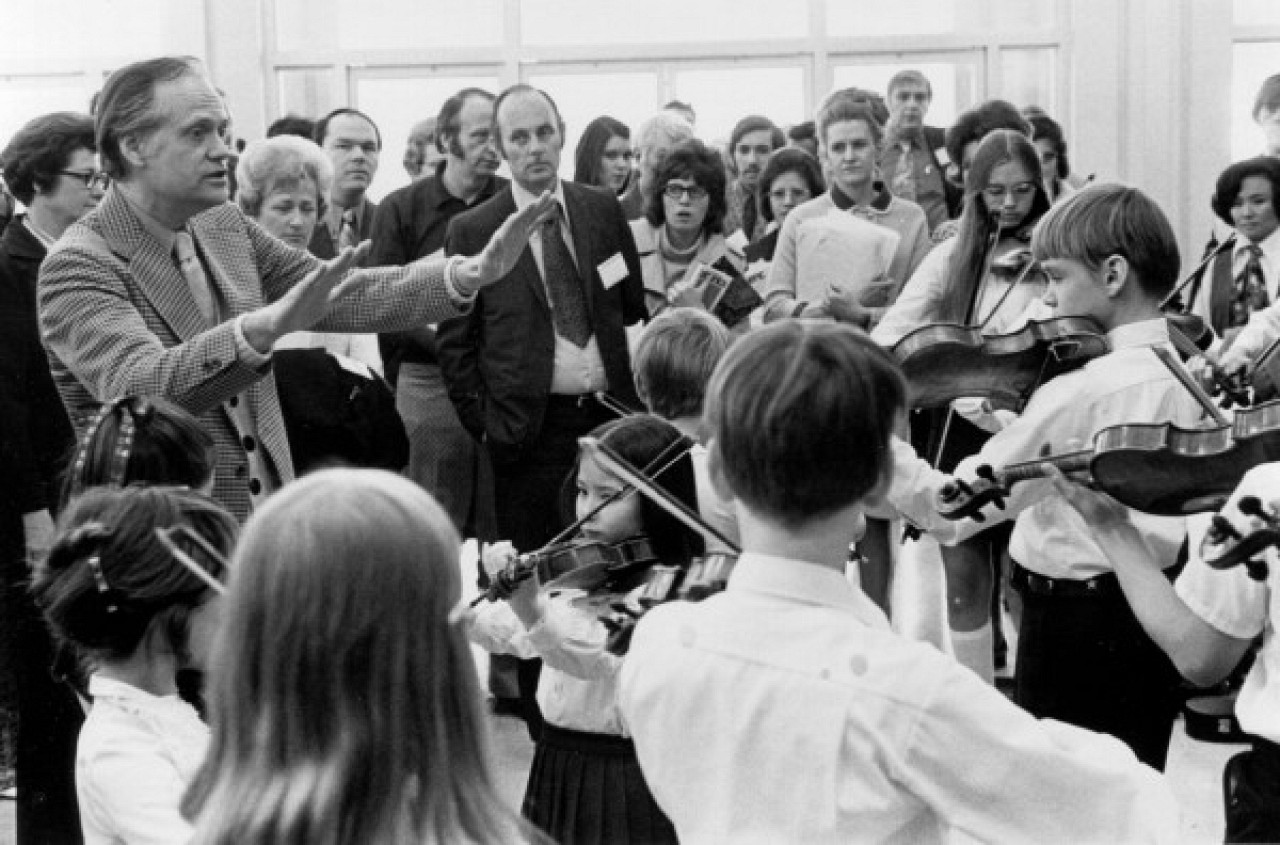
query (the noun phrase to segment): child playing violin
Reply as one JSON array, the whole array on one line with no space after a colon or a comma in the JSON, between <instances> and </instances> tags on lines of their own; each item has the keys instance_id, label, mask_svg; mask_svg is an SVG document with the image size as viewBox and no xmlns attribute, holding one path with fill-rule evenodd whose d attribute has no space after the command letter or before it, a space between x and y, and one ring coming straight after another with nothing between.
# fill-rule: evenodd
<instances>
[{"instance_id":1,"label":"child playing violin","mask_svg":"<svg viewBox=\"0 0 1280 845\"><path fill-rule=\"evenodd\" d=\"M1141 760L1159 769L1164 767L1177 703L1177 672L1133 616L1108 558L1094 536L1096 527L1076 513L1047 479L1030 480L1011 488L1005 509L986 508L985 519L944 520L937 511L938 494L952 479L923 461L908 444L895 437L893 482L887 499L895 509L946 544L958 543L1003 520L1016 519L1008 551L1013 561L1012 584L1024 600L1018 647L1015 700L1030 712L1113 734L1129 743ZM1021 415L955 468L956 478L972 479L980 466L1000 467L1088 446L1100 429L1121 424L1168 422L1191 428L1203 417L1199 405L1152 349L1169 347L1168 327L1158 305L1178 275L1179 257L1173 231L1161 210L1139 190L1118 185L1089 187L1049 209L1035 230L1031 248L1049 282L1044 301L1059 316L1093 317L1105 330L1111 351L1077 370L1050 380L1035 392ZM1185 534L1182 520L1133 513L1133 521L1163 568L1172 569Z\"/></svg>"},{"instance_id":2,"label":"child playing violin","mask_svg":"<svg viewBox=\"0 0 1280 845\"><path fill-rule=\"evenodd\" d=\"M1166 651L1185 678L1202 687L1219 682L1237 666L1256 636L1263 635L1262 647L1240 690L1235 712L1243 729L1251 736L1252 748L1233 757L1225 767L1223 781L1227 842L1280 842L1280 650L1275 631L1280 619L1280 557L1273 546L1265 551L1265 576L1258 580L1242 564L1221 570L1208 563L1226 550L1211 543L1191 553L1186 567L1175 583L1169 583L1123 507L1103 494L1089 490L1055 475L1058 492L1098 531L1097 536L1146 632ZM1271 512L1280 489L1280 463L1270 463L1249 471L1221 513L1244 536L1259 524L1244 513L1240 502L1250 495L1259 499Z\"/></svg>"},{"instance_id":3,"label":"child playing violin","mask_svg":"<svg viewBox=\"0 0 1280 845\"><path fill-rule=\"evenodd\" d=\"M619 701L646 777L683 842L804 843L879 842L1161 842L1177 838L1177 813L1167 787L1118 740L1055 722L1035 720L932 646L898 637L870 599L844 576L849 543L856 538L864 509L881 496L893 472L888 440L904 409L906 385L889 355L852 327L786 321L765 327L737 341L715 371L706 410L711 478L737 511L744 549L723 591L699 603L668 602L653 609L639 621L620 673Z\"/></svg>"},{"instance_id":4,"label":"child playing violin","mask_svg":"<svg viewBox=\"0 0 1280 845\"><path fill-rule=\"evenodd\" d=\"M483 605L475 617L470 637L489 651L544 659L537 695L546 723L539 737L522 810L525 816L561 843L675 843L673 827L654 802L637 763L634 748L616 705L616 687L621 658L606 651L607 629L592 611L574 604L572 591L545 593L536 573L517 584L505 602ZM634 494L589 455L581 452L573 481L575 512L584 522L577 540L610 545L646 537L658 562L683 566L702 551L702 539L656 506ZM633 415L598 426L589 436L611 447L635 467L654 467L655 479L693 509L697 508L693 467L688 454L689 441L668 423L650 415ZM500 543L485 550L484 565L493 577L519 564L509 543Z\"/></svg>"}]
</instances>

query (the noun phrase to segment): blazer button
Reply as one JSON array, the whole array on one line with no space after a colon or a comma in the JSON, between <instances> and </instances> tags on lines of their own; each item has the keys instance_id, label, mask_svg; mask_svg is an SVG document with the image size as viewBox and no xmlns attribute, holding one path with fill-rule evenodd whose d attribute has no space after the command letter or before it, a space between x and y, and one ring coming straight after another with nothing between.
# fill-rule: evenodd
<instances>
[{"instance_id":1,"label":"blazer button","mask_svg":"<svg viewBox=\"0 0 1280 845\"><path fill-rule=\"evenodd\" d=\"M242 441L244 449L248 452L252 452L256 447L255 439L251 436L245 435Z\"/></svg>"},{"instance_id":2,"label":"blazer button","mask_svg":"<svg viewBox=\"0 0 1280 845\"><path fill-rule=\"evenodd\" d=\"M243 478L247 477L248 469L246 465L238 465L235 469L235 477L239 478Z\"/></svg>"},{"instance_id":3,"label":"blazer button","mask_svg":"<svg viewBox=\"0 0 1280 845\"><path fill-rule=\"evenodd\" d=\"M233 408L237 407L239 401L237 396L232 396L228 401L228 405Z\"/></svg>"},{"instance_id":4,"label":"blazer button","mask_svg":"<svg viewBox=\"0 0 1280 845\"><path fill-rule=\"evenodd\" d=\"M261 491L262 487L261 483L258 479L254 478L249 481L249 489L251 494L257 496Z\"/></svg>"}]
</instances>

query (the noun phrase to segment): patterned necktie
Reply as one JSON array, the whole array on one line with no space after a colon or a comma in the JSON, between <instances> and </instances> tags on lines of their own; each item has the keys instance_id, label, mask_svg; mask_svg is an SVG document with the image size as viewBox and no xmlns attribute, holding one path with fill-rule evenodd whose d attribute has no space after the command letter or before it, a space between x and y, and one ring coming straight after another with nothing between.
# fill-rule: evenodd
<instances>
[{"instance_id":1,"label":"patterned necktie","mask_svg":"<svg viewBox=\"0 0 1280 845\"><path fill-rule=\"evenodd\" d=\"M1250 244L1245 249L1247 257L1245 266L1235 279L1229 318L1229 327L1244 326L1253 312L1266 308L1270 304L1260 260L1262 250L1255 244Z\"/></svg>"},{"instance_id":2,"label":"patterned necktie","mask_svg":"<svg viewBox=\"0 0 1280 845\"><path fill-rule=\"evenodd\" d=\"M742 230L748 241L754 240L756 226L759 219L759 215L755 195L750 192L744 192L745 194L741 216L742 222Z\"/></svg>"},{"instance_id":3,"label":"patterned necktie","mask_svg":"<svg viewBox=\"0 0 1280 845\"><path fill-rule=\"evenodd\" d=\"M184 230L176 233L174 251L176 261L197 306L206 323L211 325L215 323L217 313L212 291L194 246L193 240L190 234Z\"/></svg>"},{"instance_id":4,"label":"patterned necktie","mask_svg":"<svg viewBox=\"0 0 1280 845\"><path fill-rule=\"evenodd\" d=\"M338 251L358 245L359 240L356 225L355 209L348 209L343 212L341 219L340 230L338 238Z\"/></svg>"},{"instance_id":5,"label":"patterned necktie","mask_svg":"<svg viewBox=\"0 0 1280 845\"><path fill-rule=\"evenodd\" d=\"M907 142L900 146L900 152L891 181L890 192L894 195L906 200L915 201L917 197L917 188L915 180L914 161L914 144Z\"/></svg>"},{"instance_id":6,"label":"patterned necktie","mask_svg":"<svg viewBox=\"0 0 1280 845\"><path fill-rule=\"evenodd\" d=\"M552 311L553 324L557 333L580 348L586 346L592 334L582 282L560 228L563 211L558 205L556 213L545 223L541 237L544 270Z\"/></svg>"}]
</instances>

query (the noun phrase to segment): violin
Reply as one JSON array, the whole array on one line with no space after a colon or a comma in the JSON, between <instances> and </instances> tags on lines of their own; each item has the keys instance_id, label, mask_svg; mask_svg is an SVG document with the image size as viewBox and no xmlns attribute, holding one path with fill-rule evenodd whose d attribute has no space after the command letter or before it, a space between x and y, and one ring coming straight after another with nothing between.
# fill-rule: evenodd
<instances>
[{"instance_id":1,"label":"violin","mask_svg":"<svg viewBox=\"0 0 1280 845\"><path fill-rule=\"evenodd\" d=\"M1026 277L1029 271L1033 273L1038 271L1031 250L1028 246L1010 250L992 260L987 271L992 275L1005 280L1020 280Z\"/></svg>"},{"instance_id":2,"label":"violin","mask_svg":"<svg viewBox=\"0 0 1280 845\"><path fill-rule=\"evenodd\" d=\"M1037 386L1110 351L1103 329L1088 317L1062 317L1043 321L1032 321L1015 333L990 336L982 334L980 328L955 324L937 324L922 327L908 334L893 346L891 352L901 367L910 387L910 407L931 408L944 406L962 396L985 397L994 408L1020 412Z\"/></svg>"},{"instance_id":3,"label":"violin","mask_svg":"<svg viewBox=\"0 0 1280 845\"><path fill-rule=\"evenodd\" d=\"M1257 581L1265 581L1269 573L1268 564L1257 557L1269 547L1280 547L1280 513L1264 507L1258 496L1242 496L1237 505L1240 512L1261 522L1264 526L1244 536L1224 515L1215 515L1202 545L1202 557L1212 569L1226 570L1241 564L1245 566L1248 576Z\"/></svg>"},{"instance_id":4,"label":"violin","mask_svg":"<svg viewBox=\"0 0 1280 845\"><path fill-rule=\"evenodd\" d=\"M1002 509L1013 484L1043 476L1043 464L1051 464L1070 477L1100 489L1135 511L1163 516L1180 516L1220 509L1248 470L1260 464L1280 459L1280 401L1238 411L1232 422L1206 429L1188 429L1172 424L1130 424L1107 427L1097 433L1091 449L1014 464L997 471L988 465L977 468L975 481L954 480L938 491L938 511L944 518L984 520L980 510L989 502Z\"/></svg>"},{"instance_id":5,"label":"violin","mask_svg":"<svg viewBox=\"0 0 1280 845\"><path fill-rule=\"evenodd\" d=\"M624 485L602 500L597 506L568 526L540 549L517 557L491 579L489 587L468 604L472 609L484 600L495 601L509 597L520 583L537 573L544 585L575 569L609 567L626 568L657 560L646 540L630 540L611 545L600 543L565 542L607 506L636 490ZM692 449L693 441L681 436L668 446L644 469L659 477Z\"/></svg>"},{"instance_id":6,"label":"violin","mask_svg":"<svg viewBox=\"0 0 1280 845\"><path fill-rule=\"evenodd\" d=\"M699 601L715 593L723 590L737 560L738 547L701 517L598 439L584 437L580 442L584 450L592 453L601 467L624 481L692 530L732 550L729 554L718 553L706 555L691 562L687 569L659 564L650 567L645 582L627 596L611 603L607 611L598 617L610 632L606 647L614 654L624 654L629 646L635 624L653 607L671 600Z\"/></svg>"},{"instance_id":7,"label":"violin","mask_svg":"<svg viewBox=\"0 0 1280 845\"><path fill-rule=\"evenodd\" d=\"M599 617L609 632L605 648L613 654L624 655L628 649L635 625L650 609L666 602L677 600L697 602L723 591L738 559L736 554L715 553L694 559L686 570L680 567L660 565L651 567L644 583L630 594L612 603L608 612Z\"/></svg>"}]
</instances>

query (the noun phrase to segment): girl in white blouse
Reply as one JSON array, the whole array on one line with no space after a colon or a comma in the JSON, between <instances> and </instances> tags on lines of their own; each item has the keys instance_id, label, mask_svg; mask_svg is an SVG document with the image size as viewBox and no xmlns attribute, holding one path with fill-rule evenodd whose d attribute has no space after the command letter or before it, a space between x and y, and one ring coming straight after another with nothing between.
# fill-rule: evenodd
<instances>
[{"instance_id":1,"label":"girl in white blouse","mask_svg":"<svg viewBox=\"0 0 1280 845\"><path fill-rule=\"evenodd\" d=\"M69 641L90 664L89 692L94 700L79 737L76 756L76 786L85 845L127 843L186 843L192 831L179 814L179 799L204 754L208 733L193 707L178 696L176 676L180 668L203 668L217 610L215 586L237 530L235 519L212 500L184 488L93 488L71 502L61 518L60 533L35 574L32 590L56 637ZM170 541L203 571L198 573L180 561L156 534L170 531Z\"/></svg>"},{"instance_id":2,"label":"girl in white blouse","mask_svg":"<svg viewBox=\"0 0 1280 845\"><path fill-rule=\"evenodd\" d=\"M560 843L675 843L675 831L653 799L636 760L634 747L617 705L617 680L622 658L606 650L607 631L594 612L575 601L581 591L543 592L536 574L520 583L506 601L483 605L475 617L471 639L490 651L545 661L536 696L546 721L539 736L522 812ZM696 512L696 483L687 440L671 424L641 413L604 424L590 434L638 468L671 465L655 479ZM581 527L580 541L611 545L646 537L658 561L670 565L685 565L703 549L701 538L631 490L604 506ZM574 510L580 520L627 486L600 466L593 456L581 453L577 471L571 477L575 485ZM487 548L483 563L492 576L502 572L516 555L509 542Z\"/></svg>"}]
</instances>

